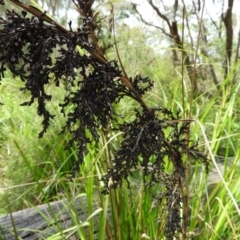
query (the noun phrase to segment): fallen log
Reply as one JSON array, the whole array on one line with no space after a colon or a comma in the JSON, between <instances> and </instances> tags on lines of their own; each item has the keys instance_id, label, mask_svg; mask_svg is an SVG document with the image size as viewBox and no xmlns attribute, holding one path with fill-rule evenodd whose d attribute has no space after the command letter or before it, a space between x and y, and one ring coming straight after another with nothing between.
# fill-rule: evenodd
<instances>
[{"instance_id":1,"label":"fallen log","mask_svg":"<svg viewBox=\"0 0 240 240\"><path fill-rule=\"evenodd\" d=\"M63 230L68 229L79 224L79 226L86 220L91 213L88 212L87 201L86 196L82 196L71 202L65 200L61 201L57 201L22 210L9 214L0 217L0 240L14 240L18 239L31 240L35 240L45 239L57 233L63 232ZM96 234L98 230L99 214L93 217L94 225L94 229L96 229ZM62 234L60 239L78 239L80 238L73 235L67 238L65 237L70 234ZM99 208L98 204L94 202L93 207L94 207L93 212ZM79 222L77 224L76 219L77 219L76 214L79 218Z\"/></svg>"}]
</instances>

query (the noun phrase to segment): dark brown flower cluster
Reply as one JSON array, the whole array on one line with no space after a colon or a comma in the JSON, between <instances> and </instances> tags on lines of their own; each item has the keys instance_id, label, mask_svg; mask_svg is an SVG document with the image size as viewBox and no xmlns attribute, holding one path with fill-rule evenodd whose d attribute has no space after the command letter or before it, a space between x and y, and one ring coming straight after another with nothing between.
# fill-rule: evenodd
<instances>
[{"instance_id":1,"label":"dark brown flower cluster","mask_svg":"<svg viewBox=\"0 0 240 240\"><path fill-rule=\"evenodd\" d=\"M0 33L0 64L1 62L0 71L1 75L4 76L4 72L8 67L15 75L20 76L21 80L25 82L25 88L21 89L23 92L27 90L31 92L32 97L30 101L22 104L23 105L31 105L36 99L38 103L38 115L43 117L43 130L39 135L41 138L49 125L49 120L53 117L46 108L46 101L51 101L51 96L46 94L45 89L46 84L49 84L50 79L49 76L51 72L56 78L56 84L59 85L59 78L65 75L69 76L69 79L74 79L76 75L74 68L79 68L83 65L89 62L87 56L81 56L75 49L77 45L90 48L91 46L86 40L88 33L79 29L75 32L70 32L64 33L59 29L52 25L43 24L44 14L38 19L34 17L30 18L27 17L27 13L23 11L21 16L14 11L7 11L6 14L7 19L0 18L0 24L3 26ZM60 51L61 55L55 65L51 56L57 46L60 47Z\"/></svg>"},{"instance_id":2,"label":"dark brown flower cluster","mask_svg":"<svg viewBox=\"0 0 240 240\"><path fill-rule=\"evenodd\" d=\"M161 206L162 212L162 216L165 216L160 220L164 219L166 223L165 228L165 237L170 240L176 238L174 239L179 239L178 234L178 232L181 232L181 217L180 212L182 200L182 196L180 192L179 181L178 177L179 176L170 174L162 173L161 177L160 178L161 182L159 192L159 194L156 200L157 200L159 206Z\"/></svg>"},{"instance_id":3,"label":"dark brown flower cluster","mask_svg":"<svg viewBox=\"0 0 240 240\"><path fill-rule=\"evenodd\" d=\"M96 142L100 136L98 134L100 126L107 127L110 120L113 120L115 114L113 105L121 99L125 90L124 86L114 79L122 74L117 67L116 62L110 62L106 65L95 62L91 57L89 64L91 64L92 72L87 75L86 70L83 66L81 73L83 80L79 81L77 91L72 93L65 98L65 103L60 106L62 106L62 110L69 105L73 105L73 110L68 115L67 125L63 129L63 131L68 130L71 132L73 137L69 144L69 146L76 141L79 154L79 163L81 163L86 152L86 143L90 141L86 135L86 130L90 130L89 131Z\"/></svg>"},{"instance_id":4,"label":"dark brown flower cluster","mask_svg":"<svg viewBox=\"0 0 240 240\"><path fill-rule=\"evenodd\" d=\"M103 178L105 185L104 193L108 193L110 189L118 188L124 178L127 182L133 168L142 170L143 178L146 186L151 186L161 182L164 171L164 166L166 161L170 161L174 166L174 173L181 177L185 177L185 170L183 162L183 159L186 155L194 160L200 160L204 162L207 167L208 163L204 155L198 152L195 146L189 148L189 144L186 140L184 134L189 130L189 121L178 121L179 115L175 117L172 112L164 108L157 109L152 109L150 113L147 111L140 112L135 109L136 117L134 121L130 123L124 123L118 126L120 130L124 133L120 149L116 153L113 160L113 166Z\"/></svg>"}]
</instances>

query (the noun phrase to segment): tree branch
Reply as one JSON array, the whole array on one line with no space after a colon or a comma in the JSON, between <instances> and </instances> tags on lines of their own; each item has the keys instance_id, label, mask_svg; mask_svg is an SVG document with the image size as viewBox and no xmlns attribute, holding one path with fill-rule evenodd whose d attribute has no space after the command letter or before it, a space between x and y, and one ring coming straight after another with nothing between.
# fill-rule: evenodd
<instances>
[{"instance_id":1,"label":"tree branch","mask_svg":"<svg viewBox=\"0 0 240 240\"><path fill-rule=\"evenodd\" d=\"M171 24L169 20L166 16L167 15L162 14L159 10L159 8L151 1L153 0L148 0L148 1L151 6L155 11L159 17L163 19L167 24L169 28L170 30L171 28Z\"/></svg>"},{"instance_id":2,"label":"tree branch","mask_svg":"<svg viewBox=\"0 0 240 240\"><path fill-rule=\"evenodd\" d=\"M142 16L137 9L135 4L132 4L133 8L133 10L137 13L140 18L142 22L149 26L153 27L160 30L161 31L167 36L170 38L172 38L172 35L168 33L162 28L154 24L147 22Z\"/></svg>"}]
</instances>

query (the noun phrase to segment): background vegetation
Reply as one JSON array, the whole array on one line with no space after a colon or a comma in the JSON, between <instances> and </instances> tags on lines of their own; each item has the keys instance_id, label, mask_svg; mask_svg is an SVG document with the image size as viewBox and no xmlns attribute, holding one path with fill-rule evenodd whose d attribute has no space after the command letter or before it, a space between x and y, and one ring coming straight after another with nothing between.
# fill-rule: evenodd
<instances>
[{"instance_id":1,"label":"background vegetation","mask_svg":"<svg viewBox=\"0 0 240 240\"><path fill-rule=\"evenodd\" d=\"M143 96L150 107L164 106L176 113L180 109L184 119L193 119L188 137L197 142L200 150L206 153L211 161L210 174L206 174L204 166L187 158L185 162L187 171L185 193L189 206L188 226L186 235L180 238L205 239L239 239L240 235L239 187L240 181L238 177L240 152L239 132L240 128L239 99L239 39L237 19L234 9L234 1L228 1L228 7L225 0L214 4L218 11L216 20L206 10L205 1L192 1L184 5L176 0L172 6L163 1L155 2L149 0L148 3L156 17L152 22L147 22L140 6L122 1L114 1L114 15L108 2L96 1L95 8L103 17L104 26L102 44L106 46L114 41L112 25L115 17L116 41L123 64L129 76L133 76L139 73L154 80L154 88ZM2 80L0 91L1 108L0 127L1 134L0 141L0 210L2 214L47 202L65 198L70 199L84 193L87 197L89 212L93 212L93 202L97 201L104 211L99 213L100 229L98 239L157 239L164 239L165 222L160 219L161 213L156 200L158 188L146 192L140 171L132 170L131 188L124 182L120 189L113 190L106 196L100 194L103 189L102 177L106 172L106 159L110 162L114 152L119 148L122 137L122 132L109 132L108 137L102 132L99 142L94 142L88 146L89 151L77 176L70 181L72 166L78 159L75 146L65 150L66 143L70 138L70 134L58 135L66 121L61 115L59 105L64 99L64 81L62 88L55 89L54 84L50 83L46 92L53 94L55 101L48 104L56 116L51 122L49 130L41 140L37 138L42 120L36 115L36 105L19 107L19 103L25 102L30 96L28 92L20 93L19 88L23 86L23 82L8 71ZM133 110L140 107L133 100L123 99L115 109L126 122L133 120ZM51 6L51 1L38 1L38 4L48 8L50 13L56 17L61 14L59 21L64 25L68 13L60 14L60 9L64 7L59 0L59 6ZM94 221L90 219L87 231L78 231L77 235L87 239L87 233L94 239ZM106 50L106 56L110 59L117 58L114 46ZM111 219L105 217L109 207L112 213ZM166 168L169 173L173 170L171 165L166 164ZM165 12L158 12L163 8ZM134 25L128 23L136 21ZM111 226L111 231L106 226Z\"/></svg>"}]
</instances>

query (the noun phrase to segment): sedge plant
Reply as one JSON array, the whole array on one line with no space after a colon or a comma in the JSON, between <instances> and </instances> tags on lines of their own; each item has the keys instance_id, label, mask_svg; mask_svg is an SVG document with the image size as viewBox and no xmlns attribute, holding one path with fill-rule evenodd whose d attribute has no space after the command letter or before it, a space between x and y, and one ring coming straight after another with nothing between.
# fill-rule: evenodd
<instances>
[{"instance_id":1,"label":"sedge plant","mask_svg":"<svg viewBox=\"0 0 240 240\"><path fill-rule=\"evenodd\" d=\"M47 87L52 80L56 89L65 85L64 99L60 105L65 122L61 128L61 136L68 136L56 146L64 161L60 164L54 164L49 157L44 165L54 170L44 188L39 179L34 179L40 190L41 196L53 200L56 196L70 199L84 191L87 196L87 207L90 214L86 224L81 222L75 216L77 226L54 235L48 239L59 239L74 234L83 239L94 239L95 223L92 217L99 214L100 224L98 239L170 239L181 236L184 240L189 233L184 231L183 222L182 204L184 200L184 187L186 175L184 161L187 157L194 162L198 162L208 168L209 163L205 154L198 149L196 144L185 137L189 132L192 119L183 119L181 105L176 98L163 105L151 102L144 99L146 93L153 89L153 83L149 78L138 75L134 77L129 77L123 66L117 47L117 59L108 60L101 48L98 34L101 30L101 23L92 8L93 1L73 1L80 15L81 24L77 30L73 30L70 22L67 29L56 22L44 12L18 1L10 1L25 11L19 13L12 11L6 11L6 18L1 18L1 32L0 36L1 50L1 71L2 77L8 69L22 80L24 86L20 89L29 93L30 100L22 103L23 107L35 106L38 115L43 118L42 124L43 128L38 137L44 139L50 130L50 124L58 121L48 105L54 102L54 95L49 93ZM124 119L118 111L119 105L128 103L130 98L133 105L131 112L131 119ZM15 144L30 172L34 171L28 159L21 150L21 146L16 142ZM228 212L221 199L215 200L221 205L224 213ZM96 198L101 208L95 210L92 206ZM90 225L86 233L81 229L86 225ZM191 223L194 232L200 227ZM56 191L53 196L45 194L50 187L49 193ZM233 224L230 225L237 237L237 233ZM164 95L164 86L158 86ZM66 148L66 152L62 151L62 145ZM53 58L53 51L58 55ZM169 96L162 96L165 101ZM68 173L62 177L61 172ZM34 15L30 19L29 13ZM51 152L50 157L56 154ZM185 223L189 220L184 218ZM68 177L61 181L63 177Z\"/></svg>"}]
</instances>

